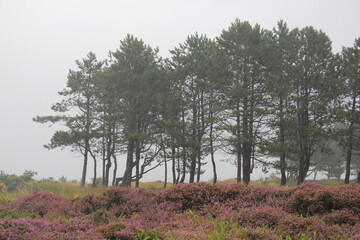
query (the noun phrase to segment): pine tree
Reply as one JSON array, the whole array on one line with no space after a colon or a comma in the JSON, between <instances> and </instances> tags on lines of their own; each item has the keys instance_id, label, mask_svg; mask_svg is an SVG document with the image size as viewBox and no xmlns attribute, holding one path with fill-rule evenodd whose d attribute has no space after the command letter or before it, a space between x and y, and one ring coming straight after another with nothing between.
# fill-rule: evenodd
<instances>
[{"instance_id":1,"label":"pine tree","mask_svg":"<svg viewBox=\"0 0 360 240\"><path fill-rule=\"evenodd\" d=\"M50 122L55 123L60 122L64 124L67 130L59 130L54 133L49 144L44 147L50 149L69 146L73 148L73 150L78 151L84 156L83 168L81 178L81 186L85 185L87 169L88 159L90 155L93 157L95 166L96 164L96 159L95 154L92 148L96 140L98 123L96 120L96 116L97 96L96 98L97 85L95 76L96 72L102 68L103 62L97 62L95 54L90 52L82 61L75 61L79 69L78 71L70 70L68 76L67 87L62 91L58 93L65 98L63 101L53 104L52 110L56 112L63 113L63 115L43 116L39 116L33 119L37 122L44 123ZM93 178L96 179L96 174Z\"/></svg>"}]
</instances>

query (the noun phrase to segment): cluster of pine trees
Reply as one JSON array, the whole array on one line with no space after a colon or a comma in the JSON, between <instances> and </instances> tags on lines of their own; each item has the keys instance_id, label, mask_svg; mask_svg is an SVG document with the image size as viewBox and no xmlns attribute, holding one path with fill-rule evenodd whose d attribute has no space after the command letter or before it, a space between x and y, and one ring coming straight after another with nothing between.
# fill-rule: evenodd
<instances>
[{"instance_id":1,"label":"cluster of pine trees","mask_svg":"<svg viewBox=\"0 0 360 240\"><path fill-rule=\"evenodd\" d=\"M57 113L51 116L39 116L33 119L41 123L61 123L67 128L55 132L47 148L53 148L70 146L84 156L81 184L85 184L88 161L94 161L93 178L95 183L97 176L97 162L101 163L103 185L117 185L128 186L135 181L137 187L140 180L147 172L164 165L166 183L168 174L174 183L199 181L207 158L213 166L213 182L217 182L216 153L220 151L234 157L237 168L237 180L248 184L254 167L259 164L278 169L281 175L281 184L285 185L288 177L295 177L301 184L311 171L326 171L332 176L324 155L331 156L331 146L336 146L341 167L345 162L345 183L349 182L352 164L359 162L360 132L360 37L353 47L343 48L341 53L333 54L331 47L331 41L325 33L310 27L289 29L283 20L272 31L237 20L216 39L196 34L188 37L184 42L171 51L171 58L163 59L158 56L158 51L134 36L128 35L121 41L119 49L111 52L106 60L98 61L93 53L89 53L82 61L77 61L78 71L70 70L66 88L60 92L64 100L53 105L51 109ZM126 154L126 168L122 169L123 175L118 177L118 157Z\"/></svg>"}]
</instances>

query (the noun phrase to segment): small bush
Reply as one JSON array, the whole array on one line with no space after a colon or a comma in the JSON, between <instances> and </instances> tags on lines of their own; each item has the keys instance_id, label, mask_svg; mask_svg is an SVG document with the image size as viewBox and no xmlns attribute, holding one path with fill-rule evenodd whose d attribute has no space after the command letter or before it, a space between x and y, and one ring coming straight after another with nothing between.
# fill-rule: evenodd
<instances>
[{"instance_id":1,"label":"small bush","mask_svg":"<svg viewBox=\"0 0 360 240\"><path fill-rule=\"evenodd\" d=\"M0 233L1 239L14 239L18 240L39 239L45 240L62 239L73 240L77 239L82 240L88 239L89 240L97 240L101 239L101 235L95 233L93 234L86 234L93 228L92 224L84 220L77 220L65 221L61 219L57 219L53 221L48 220L50 219L28 218L23 218L17 219L7 218L5 219L0 219Z\"/></svg>"},{"instance_id":2,"label":"small bush","mask_svg":"<svg viewBox=\"0 0 360 240\"><path fill-rule=\"evenodd\" d=\"M360 213L360 185L338 186L323 186L318 184L312 183L308 183L298 186L290 198L287 205L290 212L298 213L304 215L311 214L309 215L322 214L333 210L350 209L356 213Z\"/></svg>"},{"instance_id":3,"label":"small bush","mask_svg":"<svg viewBox=\"0 0 360 240\"><path fill-rule=\"evenodd\" d=\"M218 188L213 187L210 183L202 183L184 184L180 184L173 186L169 189L160 191L157 196L159 202L165 203L165 205L170 205L176 211L197 210L201 209L204 206L213 203L218 195Z\"/></svg>"},{"instance_id":4,"label":"small bush","mask_svg":"<svg viewBox=\"0 0 360 240\"><path fill-rule=\"evenodd\" d=\"M65 215L70 209L71 204L69 200L52 193L45 193L40 192L32 194L20 198L14 202L15 208L16 211L20 211L24 212L26 211L35 213L41 216L50 215Z\"/></svg>"},{"instance_id":5,"label":"small bush","mask_svg":"<svg viewBox=\"0 0 360 240\"><path fill-rule=\"evenodd\" d=\"M324 222L331 225L336 225L334 224L341 225L347 224L350 225L355 225L355 224L360 222L360 217L351 210L345 209L341 209L343 210L336 210L330 213L323 216L323 218Z\"/></svg>"},{"instance_id":6,"label":"small bush","mask_svg":"<svg viewBox=\"0 0 360 240\"><path fill-rule=\"evenodd\" d=\"M340 226L336 225L328 225L317 216L308 217L286 216L280 220L275 230L280 235L283 237L289 236L292 239L315 239L319 240L338 239L347 239L347 234Z\"/></svg>"},{"instance_id":7,"label":"small bush","mask_svg":"<svg viewBox=\"0 0 360 240\"><path fill-rule=\"evenodd\" d=\"M135 214L133 213L141 212L153 207L157 204L156 201L155 196L153 193L146 191L142 189L137 189L125 188L113 187L104 191L101 197L105 207L109 214L117 217L122 216L129 216Z\"/></svg>"},{"instance_id":8,"label":"small bush","mask_svg":"<svg viewBox=\"0 0 360 240\"><path fill-rule=\"evenodd\" d=\"M134 240L135 238L135 232L125 228L123 224L119 223L112 223L98 227L95 231L101 234L102 237L109 240L114 240L118 239L125 240Z\"/></svg>"},{"instance_id":9,"label":"small bush","mask_svg":"<svg viewBox=\"0 0 360 240\"><path fill-rule=\"evenodd\" d=\"M276 208L266 207L260 207L256 208L248 208L242 209L239 211L238 218L235 220L239 221L239 222L241 226L246 225L255 228L259 227L263 227L265 226L270 228L276 226L280 220L284 217L286 213L280 209Z\"/></svg>"}]
</instances>

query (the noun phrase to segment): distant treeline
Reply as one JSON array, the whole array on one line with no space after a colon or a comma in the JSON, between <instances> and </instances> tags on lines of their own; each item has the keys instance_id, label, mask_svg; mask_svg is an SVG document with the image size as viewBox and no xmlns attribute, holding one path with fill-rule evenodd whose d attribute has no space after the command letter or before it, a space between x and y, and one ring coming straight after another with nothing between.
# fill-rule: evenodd
<instances>
[{"instance_id":1,"label":"distant treeline","mask_svg":"<svg viewBox=\"0 0 360 240\"><path fill-rule=\"evenodd\" d=\"M39 116L33 119L41 123L59 123L66 128L55 132L47 148L70 147L84 156L81 183L85 184L89 161L94 161L93 180L97 179L97 162L101 163L103 186L116 185L129 186L134 181L138 185L141 178L148 172L162 165L166 183L199 182L207 159L212 163L213 181L217 181L217 153L227 154L237 168L237 180L248 184L254 167L260 166L265 170L272 168L279 170L282 186L290 178L297 178L300 185L311 173L323 172L329 177L339 177L345 172L345 183L349 183L351 172L355 173L360 182L359 165L360 129L360 38L356 39L353 47L343 48L341 53L333 53L329 37L323 32L312 27L289 29L284 21L280 21L273 30L264 29L260 26L237 20L216 39L197 34L188 36L184 43L173 49L169 60L158 57L158 48L153 48L134 36L128 35L121 41L118 49L109 53L108 60L98 61L94 53L89 53L86 58L76 61L78 69L69 71L66 89L58 93L64 98L61 102L53 104L52 109L57 114L50 116ZM122 176L118 177L118 159L119 155L126 155L126 168L121 170Z\"/></svg>"}]
</instances>

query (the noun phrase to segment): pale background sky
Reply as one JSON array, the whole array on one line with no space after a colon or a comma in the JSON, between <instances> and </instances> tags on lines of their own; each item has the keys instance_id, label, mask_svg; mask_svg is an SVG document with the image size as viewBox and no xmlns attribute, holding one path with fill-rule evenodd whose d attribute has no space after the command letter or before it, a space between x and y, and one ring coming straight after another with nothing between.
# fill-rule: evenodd
<instances>
[{"instance_id":1,"label":"pale background sky","mask_svg":"<svg viewBox=\"0 0 360 240\"><path fill-rule=\"evenodd\" d=\"M58 177L65 176L68 180L80 179L82 159L68 149L47 151L42 146L49 141L55 129L33 122L32 118L38 115L47 115L52 113L50 109L52 103L60 100L57 92L63 89L66 85L68 69L76 69L75 60L85 57L88 52L93 51L100 60L105 59L109 51L113 51L119 47L119 42L129 33L143 39L146 44L160 48L160 56L169 57L168 51L184 42L187 36L197 32L212 38L220 35L223 29L227 29L236 18L254 24L259 23L263 28L270 29L276 26L278 20L283 19L291 29L296 27L313 26L317 29L322 29L332 39L334 52L340 52L343 46L352 46L356 37L360 37L360 0L354 0L225 0L116 0L0 0L0 153L0 169L8 173L22 174L26 170L33 170L38 172L37 178ZM219 179L236 178L236 168L228 163L221 163L219 170ZM163 179L161 173L156 172L143 179L148 181ZM209 180L212 176L209 163L209 169L202 179ZM90 163L88 175L92 175L92 167Z\"/></svg>"}]
</instances>

